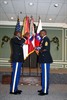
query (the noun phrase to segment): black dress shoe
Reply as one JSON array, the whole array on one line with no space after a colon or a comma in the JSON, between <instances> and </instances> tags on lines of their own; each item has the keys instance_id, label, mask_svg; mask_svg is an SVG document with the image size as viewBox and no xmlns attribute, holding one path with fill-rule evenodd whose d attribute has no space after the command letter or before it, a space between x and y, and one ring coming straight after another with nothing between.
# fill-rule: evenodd
<instances>
[{"instance_id":1,"label":"black dress shoe","mask_svg":"<svg viewBox=\"0 0 67 100\"><path fill-rule=\"evenodd\" d=\"M17 91L15 92L10 92L10 94L14 94L15 95L20 94L22 93Z\"/></svg>"},{"instance_id":2,"label":"black dress shoe","mask_svg":"<svg viewBox=\"0 0 67 100\"><path fill-rule=\"evenodd\" d=\"M21 93L23 91L21 90L17 90L17 92Z\"/></svg>"},{"instance_id":3,"label":"black dress shoe","mask_svg":"<svg viewBox=\"0 0 67 100\"><path fill-rule=\"evenodd\" d=\"M40 92L38 95L42 96L47 95L49 94L47 93Z\"/></svg>"},{"instance_id":4,"label":"black dress shoe","mask_svg":"<svg viewBox=\"0 0 67 100\"><path fill-rule=\"evenodd\" d=\"M38 90L38 92L42 92L42 88L41 90Z\"/></svg>"}]
</instances>

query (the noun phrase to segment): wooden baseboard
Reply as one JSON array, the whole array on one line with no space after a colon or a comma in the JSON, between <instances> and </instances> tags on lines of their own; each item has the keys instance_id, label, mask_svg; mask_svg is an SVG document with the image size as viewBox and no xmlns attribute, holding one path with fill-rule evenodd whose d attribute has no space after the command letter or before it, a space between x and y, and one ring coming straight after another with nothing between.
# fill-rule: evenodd
<instances>
[{"instance_id":1,"label":"wooden baseboard","mask_svg":"<svg viewBox=\"0 0 67 100\"><path fill-rule=\"evenodd\" d=\"M51 73L56 73L63 74L67 74L67 68L57 68L53 69L55 68L52 69L51 67L50 72ZM32 69L26 68L21 69L23 70L23 73L26 73L30 71L32 73L37 73L37 70L39 74L41 71L41 69L40 68L36 69L38 68L30 68ZM0 68L0 72L12 72L12 68Z\"/></svg>"}]
</instances>

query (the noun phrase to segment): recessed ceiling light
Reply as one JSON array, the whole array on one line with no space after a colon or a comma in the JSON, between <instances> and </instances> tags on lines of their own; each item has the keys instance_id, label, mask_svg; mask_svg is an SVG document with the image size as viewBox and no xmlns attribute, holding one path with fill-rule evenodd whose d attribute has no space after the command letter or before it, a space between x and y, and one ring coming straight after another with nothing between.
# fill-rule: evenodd
<instances>
[{"instance_id":1,"label":"recessed ceiling light","mask_svg":"<svg viewBox=\"0 0 67 100\"><path fill-rule=\"evenodd\" d=\"M13 18L15 17L11 17L11 20L15 19Z\"/></svg>"},{"instance_id":2,"label":"recessed ceiling light","mask_svg":"<svg viewBox=\"0 0 67 100\"><path fill-rule=\"evenodd\" d=\"M22 14L22 11L20 11L20 14Z\"/></svg>"},{"instance_id":3,"label":"recessed ceiling light","mask_svg":"<svg viewBox=\"0 0 67 100\"><path fill-rule=\"evenodd\" d=\"M6 1L4 1L4 4L8 4L8 2Z\"/></svg>"},{"instance_id":4,"label":"recessed ceiling light","mask_svg":"<svg viewBox=\"0 0 67 100\"><path fill-rule=\"evenodd\" d=\"M28 4L31 6L33 6L33 3L31 2Z\"/></svg>"},{"instance_id":5,"label":"recessed ceiling light","mask_svg":"<svg viewBox=\"0 0 67 100\"><path fill-rule=\"evenodd\" d=\"M49 18L50 22L52 19L53 18Z\"/></svg>"},{"instance_id":6,"label":"recessed ceiling light","mask_svg":"<svg viewBox=\"0 0 67 100\"><path fill-rule=\"evenodd\" d=\"M54 7L58 7L58 4L54 4Z\"/></svg>"}]
</instances>

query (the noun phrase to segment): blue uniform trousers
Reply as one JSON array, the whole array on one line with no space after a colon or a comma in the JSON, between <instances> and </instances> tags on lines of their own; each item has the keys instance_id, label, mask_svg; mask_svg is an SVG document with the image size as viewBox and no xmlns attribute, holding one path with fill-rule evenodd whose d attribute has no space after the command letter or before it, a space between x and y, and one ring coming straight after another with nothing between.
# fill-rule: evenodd
<instances>
[{"instance_id":1,"label":"blue uniform trousers","mask_svg":"<svg viewBox=\"0 0 67 100\"><path fill-rule=\"evenodd\" d=\"M12 63L12 75L10 87L10 92L16 92L18 90L18 86L20 78L21 71L22 63L23 62L16 62Z\"/></svg>"},{"instance_id":2,"label":"blue uniform trousers","mask_svg":"<svg viewBox=\"0 0 67 100\"><path fill-rule=\"evenodd\" d=\"M49 85L49 80L50 68L50 64L45 63L41 63L42 76L41 78L43 79L41 79L42 83L42 92L44 93L48 93Z\"/></svg>"}]
</instances>

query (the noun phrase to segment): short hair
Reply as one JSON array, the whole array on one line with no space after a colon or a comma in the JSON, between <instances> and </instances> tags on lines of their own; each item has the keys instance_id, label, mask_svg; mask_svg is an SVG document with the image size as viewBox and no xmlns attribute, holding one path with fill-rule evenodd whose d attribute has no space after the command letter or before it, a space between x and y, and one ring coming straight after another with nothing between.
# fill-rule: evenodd
<instances>
[{"instance_id":1,"label":"short hair","mask_svg":"<svg viewBox=\"0 0 67 100\"><path fill-rule=\"evenodd\" d=\"M17 31L15 31L14 33L15 37L18 33L23 34L21 32Z\"/></svg>"},{"instance_id":2,"label":"short hair","mask_svg":"<svg viewBox=\"0 0 67 100\"><path fill-rule=\"evenodd\" d=\"M45 32L47 35L47 31L44 29L43 29L39 32L42 33L40 32Z\"/></svg>"}]
</instances>

